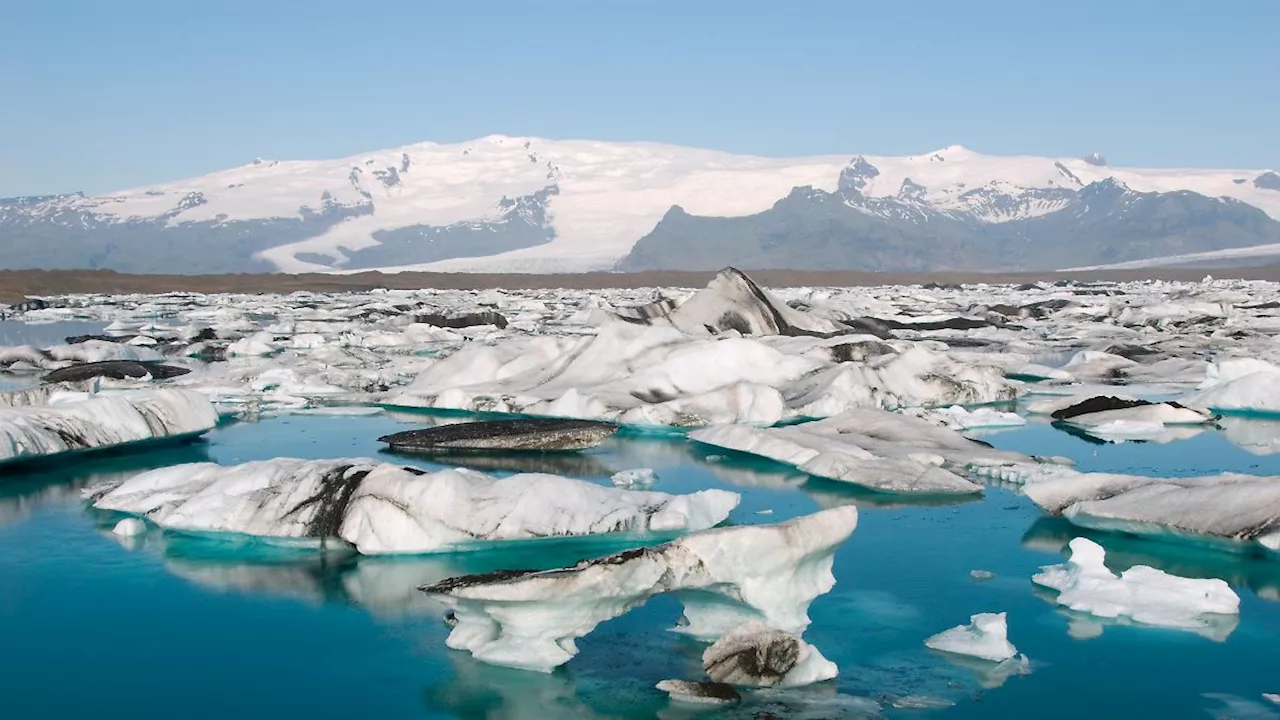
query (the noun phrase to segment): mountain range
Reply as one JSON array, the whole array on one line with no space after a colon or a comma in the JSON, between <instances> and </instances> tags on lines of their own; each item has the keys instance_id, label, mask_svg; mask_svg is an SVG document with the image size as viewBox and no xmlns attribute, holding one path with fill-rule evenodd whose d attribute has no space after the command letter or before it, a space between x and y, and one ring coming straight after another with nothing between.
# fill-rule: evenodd
<instances>
[{"instance_id":1,"label":"mountain range","mask_svg":"<svg viewBox=\"0 0 1280 720\"><path fill-rule=\"evenodd\" d=\"M958 146L909 157L843 156L768 158L643 142L566 141L491 136L457 144L424 143L331 161L254 160L246 165L188 180L94 196L76 194L0 199L0 269L100 268L142 273L339 272L371 269L500 272L746 268L853 269L879 271L1024 270L1200 263L1248 264L1255 256L1280 254L1280 174L1269 170L1146 169L1110 167L1099 154L1078 158L983 155Z\"/></svg>"}]
</instances>

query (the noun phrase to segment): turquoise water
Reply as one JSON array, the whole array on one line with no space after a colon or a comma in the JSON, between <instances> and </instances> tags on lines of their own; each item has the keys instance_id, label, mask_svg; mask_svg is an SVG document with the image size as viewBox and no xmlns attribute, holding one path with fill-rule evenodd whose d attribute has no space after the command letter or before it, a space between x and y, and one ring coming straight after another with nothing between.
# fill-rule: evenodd
<instances>
[{"instance_id":1,"label":"turquoise water","mask_svg":"<svg viewBox=\"0 0 1280 720\"><path fill-rule=\"evenodd\" d=\"M552 675L488 667L443 646L448 629L415 586L451 575L507 567L552 567L620 548L614 541L536 543L431 558L362 559L150 533L137 545L108 533L115 517L90 511L79 498L78 488L111 475L180 462L211 460L225 464L275 457L374 456L431 468L430 462L381 454L377 436L425 421L423 416L388 414L366 417L289 416L221 427L203 440L185 446L0 475L0 718L227 718L650 718L719 717L840 718L882 714L890 717L1015 718L1272 716L1260 693L1280 691L1280 561L1156 540L1091 534L1106 546L1114 569L1142 562L1182 575L1223 577L1242 595L1240 622L1205 634L1099 622L1061 612L1029 583L1039 566L1058 562L1074 530L1008 489L990 488L983 499L923 506L804 476L777 464L724 456L675 438L618 438L584 457L506 467L560 472L605 482L610 473L639 466L658 470L658 489L674 493L715 486L744 494L731 523L772 522L837 504L856 503L864 510L858 530L835 558L836 589L814 602L807 638L842 668L839 680L804 689L754 694L733 709L695 710L673 705L652 686L663 678L698 678L701 646L666 631L681 613L675 601L661 597L580 640L581 655ZM1169 444L1094 445L1042 424L986 436L997 447L1073 457L1083 469L1184 475L1225 471L1280 474L1280 456L1245 453L1216 430ZM983 664L963 664L923 648L924 638L984 611L1008 611L1011 640L1031 659L1031 674L1000 679ZM893 700L919 695L954 705L934 710L894 709ZM972 569L992 570L997 577L981 583L968 577Z\"/></svg>"}]
</instances>

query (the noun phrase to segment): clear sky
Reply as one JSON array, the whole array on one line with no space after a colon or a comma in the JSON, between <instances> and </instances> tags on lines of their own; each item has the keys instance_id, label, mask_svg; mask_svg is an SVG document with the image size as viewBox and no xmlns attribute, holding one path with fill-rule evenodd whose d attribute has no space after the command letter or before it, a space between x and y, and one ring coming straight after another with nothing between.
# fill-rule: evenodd
<instances>
[{"instance_id":1,"label":"clear sky","mask_svg":"<svg viewBox=\"0 0 1280 720\"><path fill-rule=\"evenodd\" d=\"M427 140L450 142L491 134L668 142L765 155L846 153L911 154L955 144L994 154L1106 155L1113 165L1280 168L1280 0L847 1L755 0L612 1L598 0L453 1L330 0L0 0L0 196L73 191L100 192L203 174L262 157L288 159L337 157Z\"/></svg>"}]
</instances>

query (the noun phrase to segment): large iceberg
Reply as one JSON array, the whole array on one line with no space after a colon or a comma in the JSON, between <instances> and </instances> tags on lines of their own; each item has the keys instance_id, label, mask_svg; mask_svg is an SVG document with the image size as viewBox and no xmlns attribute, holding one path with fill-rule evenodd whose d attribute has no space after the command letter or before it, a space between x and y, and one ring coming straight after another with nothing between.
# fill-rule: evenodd
<instances>
[{"instance_id":1,"label":"large iceberg","mask_svg":"<svg viewBox=\"0 0 1280 720\"><path fill-rule=\"evenodd\" d=\"M1176 533L1212 536L1236 541L1255 542L1271 550L1280 550L1280 477L1266 477L1231 473L1205 477L1165 478L1098 473L1081 473L1063 469L1027 486L1023 492L1044 511L1063 516L1081 527L1145 534Z\"/></svg>"},{"instance_id":2,"label":"large iceberg","mask_svg":"<svg viewBox=\"0 0 1280 720\"><path fill-rule=\"evenodd\" d=\"M1148 566L1136 565L1117 576L1104 565L1105 551L1099 544L1085 538L1074 538L1069 544L1071 555L1067 563L1046 567L1032 579L1035 584L1058 591L1057 603L1070 609L1106 618L1126 617L1140 623L1168 627L1198 629L1207 626L1206 615L1234 615L1239 613L1239 598L1226 582L1217 578L1199 579L1178 577Z\"/></svg>"},{"instance_id":3,"label":"large iceberg","mask_svg":"<svg viewBox=\"0 0 1280 720\"><path fill-rule=\"evenodd\" d=\"M674 532L707 529L724 520L740 499L736 493L710 489L687 495L626 491L554 475L522 474L498 479L472 470L454 469L431 473L367 459L305 460L282 458L226 467L208 463L177 465L140 474L111 489L96 488L94 507L144 516L154 524L171 530L234 533L277 539L340 539L366 554L438 552L484 540L508 540L622 532Z\"/></svg>"},{"instance_id":4,"label":"large iceberg","mask_svg":"<svg viewBox=\"0 0 1280 720\"><path fill-rule=\"evenodd\" d=\"M969 473L993 474L998 467L1014 467L1034 463L1033 457L999 450L923 419L874 409L857 409L823 420L782 427L760 428L744 425L730 425L701 429L690 434L691 439L705 444L769 458L792 466L811 475L847 482L884 492L938 494L964 494L980 492L983 487L963 476Z\"/></svg>"},{"instance_id":5,"label":"large iceberg","mask_svg":"<svg viewBox=\"0 0 1280 720\"><path fill-rule=\"evenodd\" d=\"M663 545L633 550L582 562L570 568L544 571L505 571L455 578L421 588L453 609L457 623L446 641L451 648L465 650L487 663L546 672L569 661L577 652L575 640L591 632L599 623L621 615L659 593L676 592L684 607L684 623L676 630L710 642L753 620L780 631L800 635L809 624L808 607L815 598L829 591L836 583L831 571L835 550L852 534L857 522L857 509L847 505L777 524L718 528L692 534Z\"/></svg>"},{"instance_id":6,"label":"large iceberg","mask_svg":"<svg viewBox=\"0 0 1280 720\"><path fill-rule=\"evenodd\" d=\"M97 450L164 438L191 437L211 430L218 423L218 415L204 395L176 388L150 391L136 391L97 395L73 395L58 404L0 407L0 464L74 452Z\"/></svg>"}]
</instances>

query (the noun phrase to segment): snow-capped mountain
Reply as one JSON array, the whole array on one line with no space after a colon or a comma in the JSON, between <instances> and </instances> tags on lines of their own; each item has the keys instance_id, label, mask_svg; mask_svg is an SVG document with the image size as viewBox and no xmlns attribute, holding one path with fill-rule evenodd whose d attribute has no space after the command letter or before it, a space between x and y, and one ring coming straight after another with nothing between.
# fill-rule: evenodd
<instances>
[{"instance_id":1,"label":"snow-capped mountain","mask_svg":"<svg viewBox=\"0 0 1280 720\"><path fill-rule=\"evenodd\" d=\"M821 238L823 267L943 269L954 266L1043 268L1130 261L1280 242L1280 175L1270 171L1111 168L1099 154L1080 159L985 156L957 146L911 157L840 156L765 158L659 144L553 140L491 136L458 144L425 143L332 161L259 161L202 177L93 197L77 194L0 200L0 268L105 268L136 272L348 271L366 269L541 272L653 267L689 267L694 257L750 265L732 240L702 237L730 232L766 233L769 251L756 253L759 262L808 266L791 234L809 234L819 215L834 219ZM1063 258L1035 236L1051 231L1054 244L1081 232L1125 247L1107 255L1105 247ZM700 234L671 233L682 222Z\"/></svg>"}]
</instances>

